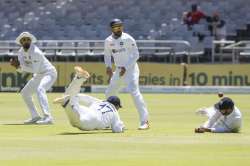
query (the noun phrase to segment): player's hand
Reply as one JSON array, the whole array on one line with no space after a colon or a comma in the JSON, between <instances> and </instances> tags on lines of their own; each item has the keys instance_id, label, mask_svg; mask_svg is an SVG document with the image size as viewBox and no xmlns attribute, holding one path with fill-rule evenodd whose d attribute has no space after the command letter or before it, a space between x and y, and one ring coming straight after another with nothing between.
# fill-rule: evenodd
<instances>
[{"instance_id":1,"label":"player's hand","mask_svg":"<svg viewBox=\"0 0 250 166\"><path fill-rule=\"evenodd\" d=\"M20 67L20 64L17 58L11 58L10 61L10 65L16 68L16 69Z\"/></svg>"},{"instance_id":2,"label":"player's hand","mask_svg":"<svg viewBox=\"0 0 250 166\"><path fill-rule=\"evenodd\" d=\"M113 72L111 67L107 67L106 69L106 73L108 76L108 81L109 83L112 76L113 76Z\"/></svg>"},{"instance_id":3,"label":"player's hand","mask_svg":"<svg viewBox=\"0 0 250 166\"><path fill-rule=\"evenodd\" d=\"M120 69L120 73L119 74L121 78L125 73L126 71L126 68L125 67L121 67Z\"/></svg>"},{"instance_id":4,"label":"player's hand","mask_svg":"<svg viewBox=\"0 0 250 166\"><path fill-rule=\"evenodd\" d=\"M204 133L205 131L205 129L203 128L195 128L195 133Z\"/></svg>"}]
</instances>

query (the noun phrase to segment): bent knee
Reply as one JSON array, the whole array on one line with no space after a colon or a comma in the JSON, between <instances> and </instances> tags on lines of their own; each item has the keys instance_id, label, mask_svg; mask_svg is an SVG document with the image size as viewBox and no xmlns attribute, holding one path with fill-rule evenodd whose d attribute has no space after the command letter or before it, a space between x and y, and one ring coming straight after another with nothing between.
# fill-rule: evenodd
<instances>
[{"instance_id":1,"label":"bent knee","mask_svg":"<svg viewBox=\"0 0 250 166\"><path fill-rule=\"evenodd\" d=\"M44 87L40 86L37 88L37 92L40 93L45 93L46 91Z\"/></svg>"}]
</instances>

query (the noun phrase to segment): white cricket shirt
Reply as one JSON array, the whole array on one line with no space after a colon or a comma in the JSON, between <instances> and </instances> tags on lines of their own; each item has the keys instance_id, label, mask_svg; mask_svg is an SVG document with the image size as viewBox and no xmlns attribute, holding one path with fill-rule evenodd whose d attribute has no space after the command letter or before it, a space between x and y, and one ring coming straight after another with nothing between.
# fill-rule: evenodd
<instances>
[{"instance_id":1,"label":"white cricket shirt","mask_svg":"<svg viewBox=\"0 0 250 166\"><path fill-rule=\"evenodd\" d=\"M139 58L139 52L137 47L136 42L133 37L132 37L128 34L123 32L121 36L117 39L113 38L112 35L111 35L105 39L104 54L104 59L106 67L112 67L111 56L113 56L115 66L120 67L125 67L127 71L130 68L135 66L136 62Z\"/></svg>"},{"instance_id":2,"label":"white cricket shirt","mask_svg":"<svg viewBox=\"0 0 250 166\"><path fill-rule=\"evenodd\" d=\"M18 59L20 63L21 70L26 72L38 74L42 74L51 70L55 70L55 68L48 60L44 55L44 54L38 47L33 44L32 43L28 51L26 52L21 48L18 53Z\"/></svg>"}]
</instances>

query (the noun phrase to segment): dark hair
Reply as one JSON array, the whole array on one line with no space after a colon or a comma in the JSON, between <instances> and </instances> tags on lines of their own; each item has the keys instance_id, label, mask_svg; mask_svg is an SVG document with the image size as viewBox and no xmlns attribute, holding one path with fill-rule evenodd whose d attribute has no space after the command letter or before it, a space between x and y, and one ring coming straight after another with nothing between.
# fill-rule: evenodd
<instances>
[{"instance_id":1,"label":"dark hair","mask_svg":"<svg viewBox=\"0 0 250 166\"><path fill-rule=\"evenodd\" d=\"M109 97L108 97L107 101L117 107L122 108L120 99L116 96L111 96Z\"/></svg>"},{"instance_id":2,"label":"dark hair","mask_svg":"<svg viewBox=\"0 0 250 166\"><path fill-rule=\"evenodd\" d=\"M216 109L222 110L227 109L233 109L234 108L234 104L233 100L228 97L223 97L225 98L222 98L219 102L214 105Z\"/></svg>"},{"instance_id":3,"label":"dark hair","mask_svg":"<svg viewBox=\"0 0 250 166\"><path fill-rule=\"evenodd\" d=\"M116 18L114 20L113 18L110 22L110 27L112 27L118 25L122 25L123 23L120 19Z\"/></svg>"}]
</instances>

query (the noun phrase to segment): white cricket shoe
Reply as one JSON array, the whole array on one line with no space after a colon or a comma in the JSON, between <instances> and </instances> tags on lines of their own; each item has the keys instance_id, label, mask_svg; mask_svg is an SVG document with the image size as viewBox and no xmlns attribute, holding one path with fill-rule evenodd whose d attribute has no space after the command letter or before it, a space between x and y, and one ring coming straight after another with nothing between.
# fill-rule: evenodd
<instances>
[{"instance_id":1,"label":"white cricket shoe","mask_svg":"<svg viewBox=\"0 0 250 166\"><path fill-rule=\"evenodd\" d=\"M142 122L138 129L139 130L145 130L149 129L149 122L147 120L146 122Z\"/></svg>"},{"instance_id":2,"label":"white cricket shoe","mask_svg":"<svg viewBox=\"0 0 250 166\"><path fill-rule=\"evenodd\" d=\"M79 66L75 66L74 69L77 76L78 77L88 79L90 76L90 74L85 70L81 67Z\"/></svg>"},{"instance_id":3,"label":"white cricket shoe","mask_svg":"<svg viewBox=\"0 0 250 166\"><path fill-rule=\"evenodd\" d=\"M36 122L36 124L45 125L53 124L53 120L52 117L48 116L46 116L40 120Z\"/></svg>"},{"instance_id":4,"label":"white cricket shoe","mask_svg":"<svg viewBox=\"0 0 250 166\"><path fill-rule=\"evenodd\" d=\"M24 121L24 124L36 124L37 121L41 120L41 117L40 116L36 116L38 117L31 118L27 120Z\"/></svg>"}]
</instances>

